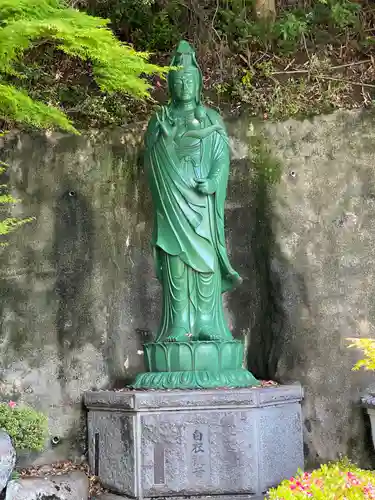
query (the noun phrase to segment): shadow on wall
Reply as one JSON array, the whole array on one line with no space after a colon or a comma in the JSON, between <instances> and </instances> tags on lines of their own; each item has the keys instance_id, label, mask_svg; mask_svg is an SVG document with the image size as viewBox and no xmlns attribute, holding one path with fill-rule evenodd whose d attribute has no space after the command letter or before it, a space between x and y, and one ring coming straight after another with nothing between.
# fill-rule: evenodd
<instances>
[{"instance_id":1,"label":"shadow on wall","mask_svg":"<svg viewBox=\"0 0 375 500\"><path fill-rule=\"evenodd\" d=\"M250 174L249 179L249 160L234 161L234 167L237 171L236 176L232 179L227 197L240 202L227 210L227 227L229 239L231 243L233 264L244 280L242 285L228 296L229 307L236 319L235 336L239 337L239 332L247 339L249 346L247 362L249 370L259 379L275 379L278 359L278 346L283 342L282 333L288 326L284 324L287 320L280 302L281 286L278 274L273 268L272 261L279 253L272 228L273 213L270 186L262 177Z\"/></svg>"},{"instance_id":2,"label":"shadow on wall","mask_svg":"<svg viewBox=\"0 0 375 500\"><path fill-rule=\"evenodd\" d=\"M93 268L93 217L89 205L81 193L73 189L66 183L62 190L62 194L57 198L55 218L55 242L54 249L56 272L56 292L59 302L56 320L57 339L60 361L59 381L63 390L67 377L65 363L68 351L84 346L86 342L92 342L92 338L85 338L93 331L92 316L90 309L90 296L89 283Z\"/></svg>"},{"instance_id":3,"label":"shadow on wall","mask_svg":"<svg viewBox=\"0 0 375 500\"><path fill-rule=\"evenodd\" d=\"M228 234L232 249L233 265L243 278L243 284L228 296L229 306L236 320L235 331L236 336L245 336L249 345L247 361L249 370L259 379L278 381L278 363L282 352L284 366L283 383L289 379L285 372L291 372L295 365L303 361L301 352L297 343L291 342L290 332L296 329L290 322L290 316L286 314L284 300L285 290L282 289L281 272L293 276L293 281L298 289L298 301L302 301L304 307L310 309L311 305L304 276L296 271L291 263L285 259L277 242L274 231L277 215L274 211L273 202L273 186L258 167L254 168L249 167L249 160L233 161L236 174L231 181L228 198L239 202L227 210L227 222ZM293 381L292 374L289 380Z\"/></svg>"},{"instance_id":4,"label":"shadow on wall","mask_svg":"<svg viewBox=\"0 0 375 500\"><path fill-rule=\"evenodd\" d=\"M248 366L257 378L274 380L276 375L278 344L281 340L280 335L285 326L283 324L286 320L279 302L280 290L280 283L277 275L272 269L272 258L277 251L275 239L272 229L272 205L270 187L261 179L256 179L253 188L252 198L254 202L254 224L250 232L250 247L253 254L254 268L254 276L257 282L257 287L259 295L259 300L250 334L248 358Z\"/></svg>"}]
</instances>

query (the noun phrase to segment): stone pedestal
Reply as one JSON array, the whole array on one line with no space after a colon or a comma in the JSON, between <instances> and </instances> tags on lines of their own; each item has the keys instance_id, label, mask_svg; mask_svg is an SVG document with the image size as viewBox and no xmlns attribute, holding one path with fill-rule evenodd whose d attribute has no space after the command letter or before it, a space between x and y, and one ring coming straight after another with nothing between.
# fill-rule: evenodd
<instances>
[{"instance_id":1,"label":"stone pedestal","mask_svg":"<svg viewBox=\"0 0 375 500\"><path fill-rule=\"evenodd\" d=\"M237 340L225 340L223 341L150 342L144 345L146 372L138 374L133 385L133 389L172 390L211 389L221 387L234 388L259 386L260 382L247 370L243 367L244 343Z\"/></svg>"},{"instance_id":2,"label":"stone pedestal","mask_svg":"<svg viewBox=\"0 0 375 500\"><path fill-rule=\"evenodd\" d=\"M98 476L105 487L114 492L138 499L161 497L203 496L216 495L232 497L236 495L257 497L303 468L303 450L301 412L302 388L298 384L278 387L189 391L107 391L89 392L85 394L85 403L88 410L88 426L89 460L92 472Z\"/></svg>"}]
</instances>

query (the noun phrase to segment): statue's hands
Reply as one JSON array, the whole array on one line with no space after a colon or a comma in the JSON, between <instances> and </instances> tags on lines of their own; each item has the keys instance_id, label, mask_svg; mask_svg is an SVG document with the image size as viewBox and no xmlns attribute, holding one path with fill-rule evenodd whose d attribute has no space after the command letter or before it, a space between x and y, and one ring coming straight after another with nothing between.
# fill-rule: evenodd
<instances>
[{"instance_id":1,"label":"statue's hands","mask_svg":"<svg viewBox=\"0 0 375 500\"><path fill-rule=\"evenodd\" d=\"M215 180L213 179L208 178L204 179L195 179L197 189L200 193L205 194L214 194L217 188L217 184Z\"/></svg>"},{"instance_id":2,"label":"statue's hands","mask_svg":"<svg viewBox=\"0 0 375 500\"><path fill-rule=\"evenodd\" d=\"M162 131L163 135L167 138L174 138L175 132L175 126L167 108L163 106L160 113L156 113L156 118L159 125Z\"/></svg>"}]
</instances>

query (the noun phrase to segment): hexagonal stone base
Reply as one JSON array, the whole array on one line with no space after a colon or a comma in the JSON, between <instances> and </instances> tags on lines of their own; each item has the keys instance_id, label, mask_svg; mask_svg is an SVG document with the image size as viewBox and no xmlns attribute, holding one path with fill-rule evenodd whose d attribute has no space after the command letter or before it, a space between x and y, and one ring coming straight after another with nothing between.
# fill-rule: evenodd
<instances>
[{"instance_id":1,"label":"hexagonal stone base","mask_svg":"<svg viewBox=\"0 0 375 500\"><path fill-rule=\"evenodd\" d=\"M304 469L301 412L302 388L297 384L286 386L259 388L205 390L195 391L107 391L89 392L85 394L85 403L88 409L89 462L93 473L98 475L103 485L112 492L139 499L160 497L207 496L214 495L231 496L235 495L256 496L261 495L284 479L294 475L299 468Z\"/></svg>"}]
</instances>

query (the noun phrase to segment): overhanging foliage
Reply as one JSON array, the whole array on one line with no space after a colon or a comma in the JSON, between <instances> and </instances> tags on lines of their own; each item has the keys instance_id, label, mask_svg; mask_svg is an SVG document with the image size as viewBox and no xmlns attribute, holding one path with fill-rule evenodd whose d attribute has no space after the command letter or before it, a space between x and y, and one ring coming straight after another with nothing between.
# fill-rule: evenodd
<instances>
[{"instance_id":1,"label":"overhanging foliage","mask_svg":"<svg viewBox=\"0 0 375 500\"><path fill-rule=\"evenodd\" d=\"M105 92L125 92L136 98L145 98L149 96L149 85L145 79L145 75L165 73L166 69L148 62L149 53L135 51L133 47L119 41L108 27L108 20L93 16L69 7L61 0L0 0L0 118L30 125L39 128L52 128L57 127L73 133L77 132L72 122L63 111L40 101L33 100L23 88L21 81L27 79L22 67L23 60L29 50L41 45L52 46L68 55L90 63L92 75L101 90Z\"/></svg>"}]
</instances>

